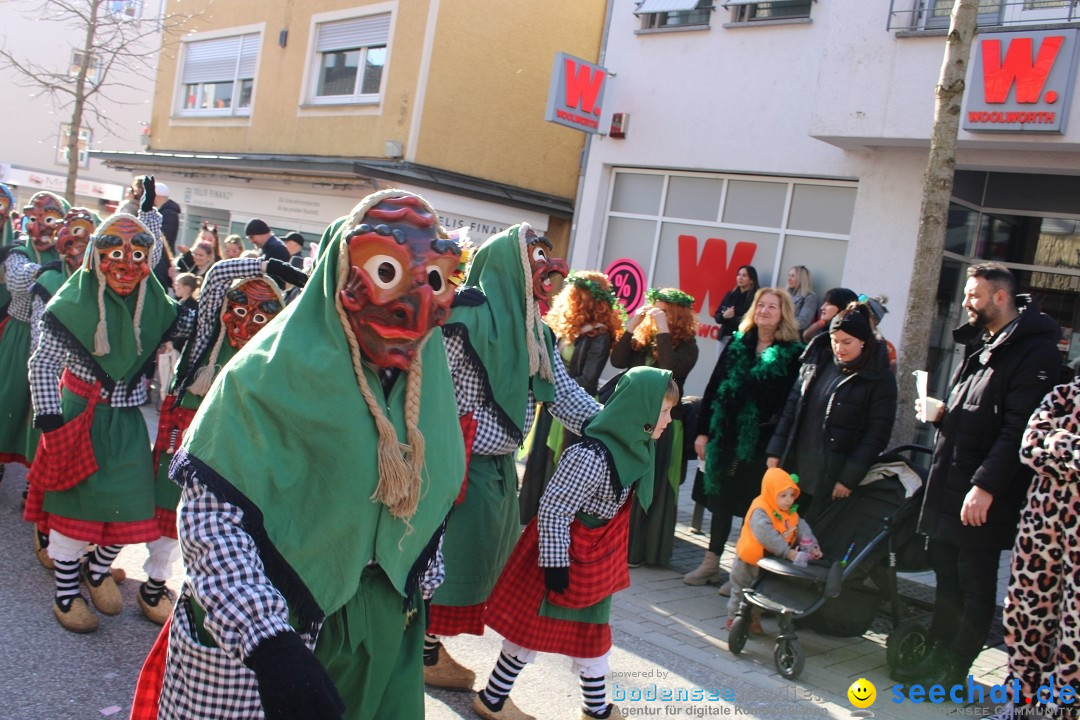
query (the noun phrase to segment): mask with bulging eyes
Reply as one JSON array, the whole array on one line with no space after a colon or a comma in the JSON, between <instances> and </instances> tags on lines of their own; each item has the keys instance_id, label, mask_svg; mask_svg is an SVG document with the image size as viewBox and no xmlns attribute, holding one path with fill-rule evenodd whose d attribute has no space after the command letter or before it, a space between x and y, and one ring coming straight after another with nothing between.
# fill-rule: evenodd
<instances>
[{"instance_id":1,"label":"mask with bulging eyes","mask_svg":"<svg viewBox=\"0 0 1080 720\"><path fill-rule=\"evenodd\" d=\"M41 252L51 249L55 242L55 236L66 214L63 204L57 196L49 192L39 192L32 196L29 204L24 207L24 214L27 220L25 228L35 249Z\"/></svg>"},{"instance_id":2,"label":"mask with bulging eyes","mask_svg":"<svg viewBox=\"0 0 1080 720\"><path fill-rule=\"evenodd\" d=\"M274 317L280 313L283 307L279 296L266 281L256 278L244 282L229 290L225 299L225 308L221 319L230 345L236 349L240 349L249 341Z\"/></svg>"},{"instance_id":3,"label":"mask with bulging eyes","mask_svg":"<svg viewBox=\"0 0 1080 720\"><path fill-rule=\"evenodd\" d=\"M15 202L14 198L7 186L0 184L0 226L8 222Z\"/></svg>"},{"instance_id":4,"label":"mask with bulging eyes","mask_svg":"<svg viewBox=\"0 0 1080 720\"><path fill-rule=\"evenodd\" d=\"M97 254L98 264L107 284L118 296L129 296L150 273L149 261L153 240L142 223L130 217L117 216L107 220L98 228L98 232L94 239L94 250Z\"/></svg>"},{"instance_id":5,"label":"mask with bulging eyes","mask_svg":"<svg viewBox=\"0 0 1080 720\"><path fill-rule=\"evenodd\" d=\"M367 211L363 220L345 233L349 270L340 298L361 351L376 366L408 369L422 342L431 330L444 324L449 316L455 288L448 279L458 265L461 251L453 241L440 237L437 219L418 197L406 196L386 199Z\"/></svg>"},{"instance_id":6,"label":"mask with bulging eyes","mask_svg":"<svg viewBox=\"0 0 1080 720\"><path fill-rule=\"evenodd\" d=\"M563 279L570 274L566 260L552 256L553 244L545 237L539 236L530 229L525 233L525 239L532 276L532 285L534 297L542 303L549 303L552 297L561 287Z\"/></svg>"},{"instance_id":7,"label":"mask with bulging eyes","mask_svg":"<svg viewBox=\"0 0 1080 720\"><path fill-rule=\"evenodd\" d=\"M85 251L93 234L95 226L94 217L90 211L84 208L72 208L64 218L56 235L56 248L70 269L74 270L81 265Z\"/></svg>"}]
</instances>

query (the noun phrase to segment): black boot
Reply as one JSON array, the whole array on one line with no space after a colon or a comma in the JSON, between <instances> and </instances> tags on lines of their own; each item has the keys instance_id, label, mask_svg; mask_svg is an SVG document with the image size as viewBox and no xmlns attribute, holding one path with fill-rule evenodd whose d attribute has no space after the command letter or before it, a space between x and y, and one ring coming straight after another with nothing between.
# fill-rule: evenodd
<instances>
[{"instance_id":1,"label":"black boot","mask_svg":"<svg viewBox=\"0 0 1080 720\"><path fill-rule=\"evenodd\" d=\"M966 681L970 666L970 662L965 662L959 659L951 652L942 649L939 655L941 662L925 676L919 678L916 682L926 688L936 685L942 685L946 690L955 685L961 685L966 686Z\"/></svg>"},{"instance_id":2,"label":"black boot","mask_svg":"<svg viewBox=\"0 0 1080 720\"><path fill-rule=\"evenodd\" d=\"M932 640L926 653L916 662L909 666L903 667L891 668L889 677L897 682L906 683L925 677L936 671L944 662L942 655L942 648L938 642Z\"/></svg>"}]
</instances>

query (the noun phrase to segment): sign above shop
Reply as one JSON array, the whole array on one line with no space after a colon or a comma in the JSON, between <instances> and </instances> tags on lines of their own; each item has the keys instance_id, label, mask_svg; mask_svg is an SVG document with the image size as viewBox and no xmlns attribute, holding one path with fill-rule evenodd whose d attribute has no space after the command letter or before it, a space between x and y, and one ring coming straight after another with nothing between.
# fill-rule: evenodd
<instances>
[{"instance_id":1,"label":"sign above shop","mask_svg":"<svg viewBox=\"0 0 1080 720\"><path fill-rule=\"evenodd\" d=\"M61 194L65 193L66 177L52 174L20 169L3 163L0 167L0 181L6 184L49 191ZM77 195L109 201L121 201L124 193L124 187L120 185L87 180L77 179L75 190Z\"/></svg>"},{"instance_id":2,"label":"sign above shop","mask_svg":"<svg viewBox=\"0 0 1080 720\"><path fill-rule=\"evenodd\" d=\"M1077 64L1077 28L1072 29L987 33L979 35L974 44L974 55L964 99L963 128L971 132L1065 133L1068 110L1071 104Z\"/></svg>"},{"instance_id":3,"label":"sign above shop","mask_svg":"<svg viewBox=\"0 0 1080 720\"><path fill-rule=\"evenodd\" d=\"M643 303L646 287L645 273L640 264L630 258L620 258L609 264L605 271L614 289L617 299L622 302L628 313L632 313L640 307Z\"/></svg>"},{"instance_id":4,"label":"sign above shop","mask_svg":"<svg viewBox=\"0 0 1080 720\"><path fill-rule=\"evenodd\" d=\"M545 120L589 133L601 134L599 119L602 112L602 102L608 71L602 67L564 53L556 53L550 84Z\"/></svg>"}]
</instances>

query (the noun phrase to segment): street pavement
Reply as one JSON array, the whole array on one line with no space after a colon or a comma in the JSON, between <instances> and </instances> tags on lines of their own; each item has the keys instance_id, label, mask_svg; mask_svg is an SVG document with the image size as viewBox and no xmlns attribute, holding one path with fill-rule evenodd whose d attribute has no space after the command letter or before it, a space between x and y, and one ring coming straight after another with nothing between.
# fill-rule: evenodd
<instances>
[{"instance_id":1,"label":"street pavement","mask_svg":"<svg viewBox=\"0 0 1080 720\"><path fill-rule=\"evenodd\" d=\"M772 659L777 621L765 618L765 637L751 637L738 658L727 651L726 599L718 596L714 587L692 587L681 583L681 575L699 564L708 538L690 531L691 504L688 482L681 493L675 552L669 567L632 569L632 586L614 597L612 619L611 689L628 717L850 718L855 709L847 697L848 686L863 677L875 685L878 697L868 711L878 718L938 718L950 715L977 717L993 714L995 702L959 706L949 702L895 703L884 657L889 622L881 616L863 638L830 638L802 629L798 636L807 655L805 670L794 682L778 675ZM139 611L134 601L147 551L141 546L126 547L116 562L129 576L121 585L126 607L118 617L102 617L100 630L87 636L67 633L51 615L52 576L35 561L31 528L21 520L20 499L26 471L10 464L0 488L0 584L0 720L83 720L128 717L138 670L158 631ZM543 655L522 672L512 696L518 707L541 720L580 718L580 694L566 657ZM482 687L498 655L501 639L490 631L485 636L450 638L445 645L459 662L477 671L477 687ZM426 701L427 719L473 718L470 694L429 690ZM971 673L984 686L1004 681L1006 655L1000 643L982 652ZM916 600L909 614L926 613L925 601L932 596L932 573L905 578L901 590ZM178 562L168 586L176 591L183 573ZM148 424L154 423L153 413L146 407Z\"/></svg>"}]
</instances>

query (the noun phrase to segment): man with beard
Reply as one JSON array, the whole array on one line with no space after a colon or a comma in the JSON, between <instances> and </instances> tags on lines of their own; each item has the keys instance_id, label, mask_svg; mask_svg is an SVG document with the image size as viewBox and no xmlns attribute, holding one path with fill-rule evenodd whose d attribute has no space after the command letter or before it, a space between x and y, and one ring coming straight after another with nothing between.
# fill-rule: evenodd
<instances>
[{"instance_id":1,"label":"man with beard","mask_svg":"<svg viewBox=\"0 0 1080 720\"><path fill-rule=\"evenodd\" d=\"M55 236L68 210L67 202L50 192L38 192L24 209L27 219L28 244L11 246L3 263L6 284L11 298L8 309L9 318L0 337L0 463L16 462L29 466L26 449L29 440L30 420L30 390L27 378L26 368L31 348L31 334L30 321L32 302L31 288L41 267L59 258L55 245Z\"/></svg>"},{"instance_id":2,"label":"man with beard","mask_svg":"<svg viewBox=\"0 0 1080 720\"><path fill-rule=\"evenodd\" d=\"M553 355L553 334L542 322L540 303L549 301L557 277L569 275L565 261L550 256L552 245L523 222L491 238L475 254L464 284L473 287L462 297L479 297L482 302L457 306L444 332L459 412L469 454L468 477L449 520L443 549L445 580L432 598L431 621L425 643L425 682L431 686L471 691L476 674L456 662L442 646L438 636L482 633L485 604L521 531L514 454L528 433L539 401L572 432L580 433L583 424L601 408L567 373L564 364Z\"/></svg>"},{"instance_id":3,"label":"man with beard","mask_svg":"<svg viewBox=\"0 0 1080 720\"><path fill-rule=\"evenodd\" d=\"M937 436L918 529L931 538L930 555L936 578L935 604L930 633L932 648L925 661L898 679L949 686L963 681L989 633L996 601L996 581L1001 552L1011 548L1032 472L1019 461L1020 440L1033 410L1058 380L1062 363L1056 346L1061 334L1058 325L1030 302L1018 307L1015 276L1001 263L981 263L969 268L963 303L969 322L954 331L954 339L965 346L964 357L953 377L946 402L930 398L916 406L921 418L936 425Z\"/></svg>"},{"instance_id":4,"label":"man with beard","mask_svg":"<svg viewBox=\"0 0 1080 720\"><path fill-rule=\"evenodd\" d=\"M187 574L168 627L143 667L132 718L288 718L292 720L413 720L425 714L421 666L425 614L418 585L435 552L441 528L465 474L461 434L452 431L458 414L439 327L447 319L455 289L447 281L459 263L460 251L440 226L434 209L420 197L401 190L386 190L366 197L349 216L334 222L323 235L319 261L301 297L244 346L209 389L172 464L171 477L183 486L178 525Z\"/></svg>"},{"instance_id":5,"label":"man with beard","mask_svg":"<svg viewBox=\"0 0 1080 720\"><path fill-rule=\"evenodd\" d=\"M66 630L82 633L95 631L99 620L88 608L78 588L80 580L86 582L94 606L103 614L116 615L122 610L122 598L109 569L124 545L146 542L151 554L144 567L150 579L140 590L143 596L161 594L178 552L175 540L161 535L155 515L154 487L148 436L140 408L148 396L144 379L151 371L159 344L190 333L194 313L181 313L149 271L162 244L140 220L118 213L99 225L81 270L61 286L49 302L42 319L40 341L29 363L35 427L44 431L28 479L30 489L24 518L49 532L48 555L53 560L56 588L52 609L57 619ZM83 557L88 545L96 546Z\"/></svg>"}]
</instances>

